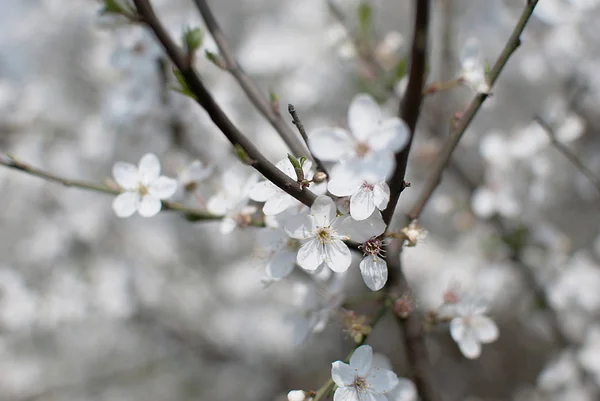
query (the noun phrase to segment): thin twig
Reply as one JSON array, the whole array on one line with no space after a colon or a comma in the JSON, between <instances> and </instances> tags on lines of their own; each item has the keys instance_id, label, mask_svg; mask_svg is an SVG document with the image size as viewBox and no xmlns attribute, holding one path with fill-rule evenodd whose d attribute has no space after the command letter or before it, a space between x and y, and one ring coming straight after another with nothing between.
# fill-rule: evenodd
<instances>
[{"instance_id":1,"label":"thin twig","mask_svg":"<svg viewBox=\"0 0 600 401\"><path fill-rule=\"evenodd\" d=\"M259 89L254 81L248 76L234 56L232 50L207 2L203 0L194 0L196 5L200 12L208 30L209 30L218 47L226 69L237 81L249 99L259 111L270 123L278 133L296 157L307 155L307 151L298 137L293 131L285 122L281 115L273 109L267 98Z\"/></svg>"},{"instance_id":2,"label":"thin twig","mask_svg":"<svg viewBox=\"0 0 600 401\"><path fill-rule=\"evenodd\" d=\"M463 135L482 105L489 95L485 93L481 93L476 96L455 127L452 131L445 146L440 153L432 170L424 185L423 189L414 205L407 215L411 219L415 219L419 217L425 206L435 190L441 181L442 174L453 152ZM521 44L520 37L530 18L539 0L529 0L526 5L502 52L495 63L489 74L489 78L490 88L495 83L510 57Z\"/></svg>"},{"instance_id":3,"label":"thin twig","mask_svg":"<svg viewBox=\"0 0 600 401\"><path fill-rule=\"evenodd\" d=\"M148 0L133 0L140 18L152 31L165 50L185 81L188 88L193 94L196 101L203 107L217 127L221 130L234 147L243 149L254 168L261 173L270 181L287 193L306 205L310 206L316 198L315 194L305 187L299 186L297 182L288 176L267 160L254 144L235 126L216 102L191 64L189 59L179 46L173 41L168 32L158 19Z\"/></svg>"},{"instance_id":4,"label":"thin twig","mask_svg":"<svg viewBox=\"0 0 600 401\"><path fill-rule=\"evenodd\" d=\"M552 145L570 161L595 187L600 194L600 180L591 169L586 166L572 151L558 140L552 127L539 116L535 116L534 119L543 129L551 140Z\"/></svg>"},{"instance_id":5,"label":"thin twig","mask_svg":"<svg viewBox=\"0 0 600 401\"><path fill-rule=\"evenodd\" d=\"M0 158L0 165L26 173L64 186L78 188L113 195L117 195L123 192L119 189L110 187L106 185L80 180L75 180L61 177L29 165L10 156L6 158ZM163 209L179 212L188 218L196 220L218 220L223 218L223 216L218 216L202 210L189 208L178 203L166 201L162 201Z\"/></svg>"},{"instance_id":6,"label":"thin twig","mask_svg":"<svg viewBox=\"0 0 600 401\"><path fill-rule=\"evenodd\" d=\"M315 162L317 170L322 172L329 176L328 172L324 164L319 158L315 157L311 150L309 146L308 137L304 127L299 117L295 108L292 104L288 104L288 111L292 118L292 122L297 128L301 136L305 142L313 159Z\"/></svg>"},{"instance_id":7,"label":"thin twig","mask_svg":"<svg viewBox=\"0 0 600 401\"><path fill-rule=\"evenodd\" d=\"M410 132L410 136L409 143L400 153L396 154L396 169L392 175L388 180L388 184L390 188L390 199L387 207L382 213L384 221L389 224L393 216L400 194L405 189L404 180L411 146L420 112L421 105L423 97L423 89L425 81L426 61L426 57L428 42L428 34L430 7L430 0L415 0L416 10L411 55L411 63L406 93L401 103L398 114L405 121L409 128Z\"/></svg>"}]
</instances>

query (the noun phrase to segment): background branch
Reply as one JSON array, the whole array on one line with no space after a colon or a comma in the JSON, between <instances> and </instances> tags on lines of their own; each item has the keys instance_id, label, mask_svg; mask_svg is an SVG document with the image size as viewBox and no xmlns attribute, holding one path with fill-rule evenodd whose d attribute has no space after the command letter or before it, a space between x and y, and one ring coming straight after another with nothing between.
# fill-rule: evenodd
<instances>
[{"instance_id":1,"label":"background branch","mask_svg":"<svg viewBox=\"0 0 600 401\"><path fill-rule=\"evenodd\" d=\"M267 160L251 141L239 131L215 101L192 66L189 58L172 39L167 31L158 19L148 0L133 0L140 18L152 31L165 50L185 81L188 88L193 94L195 99L205 110L211 119L233 145L242 149L247 155L251 165L266 178L287 193L306 205L310 206L317 196L306 188L301 186L294 180L281 171L277 167Z\"/></svg>"},{"instance_id":2,"label":"background branch","mask_svg":"<svg viewBox=\"0 0 600 401\"><path fill-rule=\"evenodd\" d=\"M296 157L305 156L310 156L307 150L298 137L293 131L285 122L281 115L273 109L267 98L259 89L253 80L244 71L234 56L232 50L206 0L194 0L196 5L200 12L208 30L209 30L217 45L221 56L227 70L237 81L249 99L259 111L270 123L291 150Z\"/></svg>"},{"instance_id":3,"label":"background branch","mask_svg":"<svg viewBox=\"0 0 600 401\"><path fill-rule=\"evenodd\" d=\"M441 151L431 172L425 183L423 189L414 205L408 214L410 219L415 219L419 217L426 204L441 181L442 174L455 148L482 105L489 95L482 92L476 96L451 133L444 147ZM492 87L512 54L520 46L521 42L520 37L539 0L529 0L526 5L502 52L496 61L488 76L490 87Z\"/></svg>"}]
</instances>

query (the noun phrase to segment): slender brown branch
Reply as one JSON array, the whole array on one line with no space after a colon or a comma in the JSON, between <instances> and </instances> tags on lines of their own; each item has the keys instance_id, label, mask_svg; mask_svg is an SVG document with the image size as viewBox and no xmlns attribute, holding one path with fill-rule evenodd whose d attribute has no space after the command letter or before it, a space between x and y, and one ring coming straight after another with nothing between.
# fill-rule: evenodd
<instances>
[{"instance_id":1,"label":"slender brown branch","mask_svg":"<svg viewBox=\"0 0 600 401\"><path fill-rule=\"evenodd\" d=\"M432 171L426 181L422 191L414 205L408 214L410 219L415 219L419 217L425 206L435 190L441 181L442 174L455 148L482 105L489 95L484 93L477 95L473 100L470 105L452 131L433 168ZM490 87L494 84L511 56L521 43L520 37L530 18L539 0L529 0L526 5L502 52L493 66L488 76Z\"/></svg>"},{"instance_id":2,"label":"slender brown branch","mask_svg":"<svg viewBox=\"0 0 600 401\"><path fill-rule=\"evenodd\" d=\"M167 53L169 57L179 71L196 100L205 110L215 124L235 147L240 147L247 155L253 167L277 186L304 204L310 206L317 196L306 188L299 185L296 181L289 177L270 162L263 155L249 139L232 123L224 112L215 101L186 56L181 49L173 40L165 28L158 19L148 0L133 0L140 18L152 31Z\"/></svg>"},{"instance_id":3,"label":"slender brown branch","mask_svg":"<svg viewBox=\"0 0 600 401\"><path fill-rule=\"evenodd\" d=\"M290 103L288 106L288 111L292 118L292 122L297 128L301 136L305 142L308 148L312 158L315 162L317 171L320 171L324 173L329 176L328 172L323 162L319 158L315 157L310 149L307 134L294 106Z\"/></svg>"},{"instance_id":4,"label":"slender brown branch","mask_svg":"<svg viewBox=\"0 0 600 401\"><path fill-rule=\"evenodd\" d=\"M399 116L405 121L409 128L410 132L410 139L408 144L400 153L396 154L396 169L392 175L388 180L388 184L390 188L390 199L387 207L382 213L384 221L389 224L393 216L400 195L405 187L404 182L409 155L420 111L423 95L423 89L425 81L426 61L430 7L430 0L415 0L416 11L411 54L411 63L407 88L406 93L401 103L399 110Z\"/></svg>"},{"instance_id":5,"label":"slender brown branch","mask_svg":"<svg viewBox=\"0 0 600 401\"><path fill-rule=\"evenodd\" d=\"M234 56L233 51L230 46L207 2L204 0L194 0L196 5L202 16L208 29L213 37L219 49L221 57L224 62L224 66L237 81L249 99L259 111L270 123L291 150L297 158L304 155L309 156L306 149L298 137L293 131L285 122L281 115L273 109L267 98L260 90L252 79L248 76Z\"/></svg>"},{"instance_id":6,"label":"slender brown branch","mask_svg":"<svg viewBox=\"0 0 600 401\"><path fill-rule=\"evenodd\" d=\"M117 195L122 192L119 188L82 180L75 180L62 177L53 174L25 163L9 156L5 158L0 158L0 165L13 169L21 171L30 175L38 177L48 181L60 184L67 187L71 187L113 195ZM222 219L222 216L212 214L206 211L190 208L175 202L162 201L163 209L179 212L191 219L196 220L217 220Z\"/></svg>"},{"instance_id":7,"label":"slender brown branch","mask_svg":"<svg viewBox=\"0 0 600 401\"><path fill-rule=\"evenodd\" d=\"M558 140L552 127L539 116L535 116L534 120L542 127L550 139L553 146L562 154L591 182L600 194L600 180L591 169L590 169L567 147Z\"/></svg>"}]
</instances>

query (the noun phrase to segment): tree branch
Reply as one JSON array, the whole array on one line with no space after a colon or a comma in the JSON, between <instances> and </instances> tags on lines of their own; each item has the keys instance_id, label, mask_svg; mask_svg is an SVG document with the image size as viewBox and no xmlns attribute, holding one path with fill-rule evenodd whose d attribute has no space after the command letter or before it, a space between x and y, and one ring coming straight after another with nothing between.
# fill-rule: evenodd
<instances>
[{"instance_id":1,"label":"tree branch","mask_svg":"<svg viewBox=\"0 0 600 401\"><path fill-rule=\"evenodd\" d=\"M101 184L80 180L75 180L64 178L34 167L27 164L12 157L0 158L0 165L26 173L64 186L78 188L113 195L121 194L121 190ZM215 215L205 211L186 207L178 203L166 201L162 201L163 209L182 213L187 218L198 220L217 220L222 219L222 216Z\"/></svg>"},{"instance_id":2,"label":"tree branch","mask_svg":"<svg viewBox=\"0 0 600 401\"><path fill-rule=\"evenodd\" d=\"M259 89L255 83L245 72L235 58L232 50L206 0L194 0L196 5L199 10L206 25L217 45L221 56L225 64L225 68L234 77L249 99L259 111L270 123L291 150L297 158L304 155L310 156L307 150L294 132L285 122L281 115L272 108L270 103L263 93Z\"/></svg>"},{"instance_id":3,"label":"tree branch","mask_svg":"<svg viewBox=\"0 0 600 401\"><path fill-rule=\"evenodd\" d=\"M401 103L399 111L399 116L405 121L409 128L410 132L410 136L409 143L400 153L396 154L396 169L392 175L388 180L388 184L390 188L390 199L387 207L382 213L384 221L389 224L393 216L399 197L405 186L404 180L411 146L420 112L421 105L423 97L423 89L425 80L426 60L428 37L430 2L429 0L415 0L416 11L411 54L411 63L407 88L406 93Z\"/></svg>"},{"instance_id":4,"label":"tree branch","mask_svg":"<svg viewBox=\"0 0 600 401\"><path fill-rule=\"evenodd\" d=\"M552 127L539 116L536 116L534 119L544 130L550 139L553 146L571 162L594 186L600 194L600 180L591 169L590 169L567 147L558 140Z\"/></svg>"},{"instance_id":5,"label":"tree branch","mask_svg":"<svg viewBox=\"0 0 600 401\"><path fill-rule=\"evenodd\" d=\"M250 140L239 131L215 101L199 77L187 56L172 39L167 31L158 19L148 0L133 0L140 18L152 31L167 53L171 60L180 72L189 89L193 94L196 100L205 110L215 124L235 147L241 147L251 161L251 165L268 179L281 189L309 207L317 196L309 190L299 185L296 181L289 177L266 159Z\"/></svg>"},{"instance_id":6,"label":"tree branch","mask_svg":"<svg viewBox=\"0 0 600 401\"><path fill-rule=\"evenodd\" d=\"M323 162L319 158L315 157L310 149L307 134L294 106L290 103L288 106L288 111L292 118L292 122L297 128L301 136L305 142L309 150L310 154L312 158L315 162L317 171L320 171L324 173L329 176L328 172Z\"/></svg>"},{"instance_id":7,"label":"tree branch","mask_svg":"<svg viewBox=\"0 0 600 401\"><path fill-rule=\"evenodd\" d=\"M443 172L455 148L482 105L489 95L484 93L476 96L451 133L445 145L437 159L432 171L426 181L421 194L408 214L409 218L414 220L419 217L423 209L437 187L440 183ZM502 52L496 61L488 77L491 88L495 83L510 57L521 44L520 37L539 0L528 0L526 5Z\"/></svg>"}]
</instances>

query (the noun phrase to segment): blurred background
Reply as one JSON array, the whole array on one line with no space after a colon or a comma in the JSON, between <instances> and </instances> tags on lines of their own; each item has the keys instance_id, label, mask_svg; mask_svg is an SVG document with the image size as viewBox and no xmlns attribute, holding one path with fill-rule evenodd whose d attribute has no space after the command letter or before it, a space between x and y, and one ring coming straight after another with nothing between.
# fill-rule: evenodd
<instances>
[{"instance_id":1,"label":"blurred background","mask_svg":"<svg viewBox=\"0 0 600 401\"><path fill-rule=\"evenodd\" d=\"M315 334L305 322L308 311L333 300L368 293L356 266L324 288L298 273L268 286L263 283L265 260L256 249L259 228L239 229L221 236L218 222L189 222L174 213L119 219L112 213L112 196L59 186L17 171L0 168L0 400L285 400L290 389L315 390L330 377L330 363L345 357L353 342L342 329L342 313L334 305L326 328ZM404 252L404 266L420 313L439 307L445 290L455 288L484 296L491 304L489 314L499 325L501 337L472 362L461 355L444 324L431 328L427 339L438 389L446 400L593 400L600 395L600 202L597 187L553 145L535 117L547 121L559 141L600 177L600 79L600 2L593 0L541 0L517 50L455 153L454 160L419 223L430 233L424 242ZM63 177L105 182L115 161L135 163L148 151L160 157L164 174L176 178L196 158L213 168L213 174L196 196L179 194L180 200L199 209L218 190L221 174L234 166L247 175L253 173L238 162L226 140L196 103L168 89L174 85L168 62L148 31L99 15L101 3L88 0L3 0L0 4L0 151ZM410 47L412 23L411 1L371 0L370 50L384 73L378 74L353 46L350 37L360 30L359 0L336 0L334 10L323 0L214 0L209 3L245 69L265 92L278 93L282 107L293 102L308 130L327 124L343 126L353 94L367 91L381 101L387 116L395 113L405 80L401 69ZM524 1L432 0L431 44L428 83L459 77L461 48L470 37L479 39L483 57L493 64L520 15ZM461 87L427 96L409 163L408 181L412 184L402 195L398 213L406 211L416 197L454 117L465 109L474 95L470 88ZM287 148L229 75L198 54L196 67L215 97L237 126L274 162L284 158ZM400 332L389 315L377 326L368 341L376 351L388 355L398 376L408 375ZM190 0L153 0L158 15L176 38L186 26L204 26ZM203 47L217 51L207 32Z\"/></svg>"}]
</instances>

